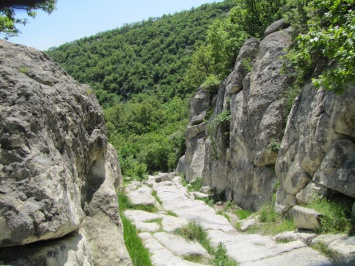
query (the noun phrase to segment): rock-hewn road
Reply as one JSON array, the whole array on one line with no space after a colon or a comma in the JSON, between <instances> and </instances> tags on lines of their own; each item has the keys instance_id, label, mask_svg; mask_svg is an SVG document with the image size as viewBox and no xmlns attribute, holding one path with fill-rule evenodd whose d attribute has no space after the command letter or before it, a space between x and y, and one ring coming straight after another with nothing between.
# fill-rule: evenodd
<instances>
[{"instance_id":1,"label":"rock-hewn road","mask_svg":"<svg viewBox=\"0 0 355 266\"><path fill-rule=\"evenodd\" d=\"M126 188L126 192L134 204L156 204L160 210L157 214L136 210L126 210L125 214L137 227L141 231L140 235L145 246L150 250L153 264L157 266L175 265L203 265L184 260L189 256L200 256L208 258L210 254L198 243L185 240L181 237L173 234L174 230L185 225L190 221L196 221L206 230L213 246L217 247L218 243L223 242L230 257L235 259L241 266L273 265L301 266L320 265L329 265L329 259L299 240L286 243L277 243L273 238L256 234L245 234L237 232L224 216L216 214L215 210L200 200L196 200L181 184L181 177L175 177L167 175L150 176L148 181L141 183L134 181ZM152 190L155 190L161 202L160 205L152 195ZM177 216L170 216L172 211Z\"/></svg>"}]
</instances>

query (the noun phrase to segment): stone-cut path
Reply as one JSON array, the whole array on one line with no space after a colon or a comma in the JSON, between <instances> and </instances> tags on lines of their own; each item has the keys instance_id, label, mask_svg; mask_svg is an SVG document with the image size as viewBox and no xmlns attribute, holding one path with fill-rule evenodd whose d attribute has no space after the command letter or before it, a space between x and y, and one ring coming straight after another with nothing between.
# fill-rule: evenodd
<instances>
[{"instance_id":1,"label":"stone-cut path","mask_svg":"<svg viewBox=\"0 0 355 266\"><path fill-rule=\"evenodd\" d=\"M256 234L245 234L237 232L225 217L217 214L214 209L200 200L194 199L193 194L188 192L186 188L181 185L181 177L165 175L149 176L149 180L142 183L134 181L125 189L132 202L146 203L152 204L151 194L147 193L152 188L156 192L162 204L156 203L160 211L156 213L149 213L144 211L128 210L124 213L136 226L141 231L140 236L145 246L150 250L153 264L157 266L174 265L202 265L185 260L184 258L191 255L209 258L207 251L198 243L186 240L179 236L173 234L174 230L185 225L190 221L196 221L207 231L213 247L217 247L218 243L223 242L229 255L243 266L287 265L292 266L329 265L329 259L298 240L287 243L278 243L270 237ZM178 217L168 215L169 211L175 213Z\"/></svg>"}]
</instances>

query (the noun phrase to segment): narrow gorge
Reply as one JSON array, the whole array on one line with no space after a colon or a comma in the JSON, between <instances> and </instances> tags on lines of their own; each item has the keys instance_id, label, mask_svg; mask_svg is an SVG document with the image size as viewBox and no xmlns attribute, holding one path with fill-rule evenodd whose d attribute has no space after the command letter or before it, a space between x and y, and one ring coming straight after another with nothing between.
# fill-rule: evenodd
<instances>
[{"instance_id":1,"label":"narrow gorge","mask_svg":"<svg viewBox=\"0 0 355 266\"><path fill-rule=\"evenodd\" d=\"M283 68L284 56L291 43L292 30L284 20L278 20L267 28L263 39L250 38L242 45L232 73L217 87L200 87L191 100L189 125L186 130L186 151L173 173L152 174L145 180L138 181L131 177L123 181L117 153L108 140L103 110L90 86L80 84L45 53L0 39L0 265L134 265L125 245L117 192L125 193L133 205L152 205L157 211L151 212L134 209L125 209L124 214L134 225L145 246L149 251L153 265L210 265L214 258L204 246L175 235L176 231L193 221L200 224L207 233L212 247L216 250L221 242L225 247L227 255L241 265L331 265L332 261L355 265L355 237L350 234L317 236L316 232L323 214L305 206L318 198L335 199L351 204L352 224L355 218L355 90L353 83L341 94L315 88L309 79L291 106L288 105L288 91L294 79ZM292 218L298 230L266 237L256 233L247 234L239 225L252 220L229 219L218 211L218 206L232 204L243 210L256 211L270 202L277 213ZM200 179L206 191L189 192L183 183L193 183ZM312 247L317 244L328 247L328 257ZM215 200L213 207L199 199ZM328 66L318 65L314 75ZM203 258L198 262L191 261L191 256Z\"/></svg>"}]
</instances>

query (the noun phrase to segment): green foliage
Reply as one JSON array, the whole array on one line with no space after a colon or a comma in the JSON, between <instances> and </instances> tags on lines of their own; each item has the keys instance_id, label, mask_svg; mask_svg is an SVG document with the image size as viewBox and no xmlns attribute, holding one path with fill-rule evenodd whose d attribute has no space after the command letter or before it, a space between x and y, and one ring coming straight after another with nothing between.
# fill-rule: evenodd
<instances>
[{"instance_id":1,"label":"green foliage","mask_svg":"<svg viewBox=\"0 0 355 266\"><path fill-rule=\"evenodd\" d=\"M245 219L251 216L253 213L252 211L248 210L238 209L240 210L236 210L235 213L241 220Z\"/></svg>"},{"instance_id":2,"label":"green foliage","mask_svg":"<svg viewBox=\"0 0 355 266\"><path fill-rule=\"evenodd\" d=\"M169 210L168 212L167 210L167 215L175 217L179 217L178 216L175 212Z\"/></svg>"},{"instance_id":3,"label":"green foliage","mask_svg":"<svg viewBox=\"0 0 355 266\"><path fill-rule=\"evenodd\" d=\"M292 231L296 230L296 226L294 225L293 220L288 217L282 215L275 212L274 207L274 202L264 205L254 214L259 215L259 219L260 223L255 225L251 227L246 231L249 233L256 233L264 235L275 235L282 232L288 231Z\"/></svg>"},{"instance_id":4,"label":"green foliage","mask_svg":"<svg viewBox=\"0 0 355 266\"><path fill-rule=\"evenodd\" d=\"M11 37L16 36L21 32L16 28L16 24L21 24L25 25L29 22L27 18L20 19L15 17L16 16L15 9L21 9L26 10L27 15L31 18L35 18L37 9L45 11L49 14L56 9L55 7L57 0L47 0L45 1L28 1L28 3L20 5L10 4L9 2L0 4L0 36L3 35L5 39Z\"/></svg>"},{"instance_id":5,"label":"green foliage","mask_svg":"<svg viewBox=\"0 0 355 266\"><path fill-rule=\"evenodd\" d=\"M136 227L130 222L128 218L126 218L124 214L124 210L125 210L131 206L128 198L123 192L119 192L118 196L120 215L122 221L123 227L124 239L126 247L129 253L133 263L133 265L138 266L150 266L152 265L149 252L144 246L141 239L138 234Z\"/></svg>"},{"instance_id":6,"label":"green foliage","mask_svg":"<svg viewBox=\"0 0 355 266\"><path fill-rule=\"evenodd\" d=\"M233 7L233 1L229 0L219 3L208 4L172 15L165 15L160 18L150 18L144 21L125 25L120 28L104 32L53 48L47 51L52 58L63 66L70 75L80 82L89 84L97 91L106 91L110 96L119 95L128 100L132 95L140 93L153 93L161 100L166 101L176 96L183 98L193 91L196 87L189 87L182 83L182 78L190 62L193 54L199 46L204 45L207 37L206 32L213 20L224 15ZM101 100L99 96L100 104L104 104Z\"/></svg>"},{"instance_id":7,"label":"green foliage","mask_svg":"<svg viewBox=\"0 0 355 266\"><path fill-rule=\"evenodd\" d=\"M212 75L211 75L207 77L205 81L201 86L202 89L208 91L209 91L214 94L218 91L218 88L221 82L216 76Z\"/></svg>"},{"instance_id":8,"label":"green foliage","mask_svg":"<svg viewBox=\"0 0 355 266\"><path fill-rule=\"evenodd\" d=\"M185 131L187 124L187 102L177 97L168 102L162 103L152 95L137 94L130 100L126 102L120 102L113 106L105 110L105 118L109 140L114 146L118 152L123 174L127 175L140 179L144 178L146 171L152 172L157 171L165 172L175 168L179 158L185 153Z\"/></svg>"},{"instance_id":9,"label":"green foliage","mask_svg":"<svg viewBox=\"0 0 355 266\"><path fill-rule=\"evenodd\" d=\"M289 62L293 68L296 76L300 76L305 80L309 75L318 63L330 66L317 77L313 78L313 84L318 88L322 87L337 93L342 93L348 84L355 81L355 60L354 45L355 13L354 9L355 5L355 0L341 0L337 1L329 0L326 1L314 0L312 1L303 1L307 6L296 5L289 14L294 17L302 17L302 24L298 21L290 20L291 24L295 25L299 34L294 43L294 45L288 56ZM307 18L307 26L302 26L306 20Z\"/></svg>"},{"instance_id":10,"label":"green foliage","mask_svg":"<svg viewBox=\"0 0 355 266\"><path fill-rule=\"evenodd\" d=\"M160 198L158 196L156 191L154 190L152 190L152 193L151 193L153 197L154 197L159 204L162 204L162 202Z\"/></svg>"},{"instance_id":11,"label":"green foliage","mask_svg":"<svg viewBox=\"0 0 355 266\"><path fill-rule=\"evenodd\" d=\"M202 179L199 177L195 179L191 182L189 188L188 186L188 191L192 192L193 191L200 191L201 187L203 186Z\"/></svg>"},{"instance_id":12,"label":"green foliage","mask_svg":"<svg viewBox=\"0 0 355 266\"><path fill-rule=\"evenodd\" d=\"M276 153L280 150L281 146L281 143L278 141L274 139L271 139L271 141L267 147L266 150L269 153L275 152Z\"/></svg>"},{"instance_id":13,"label":"green foliage","mask_svg":"<svg viewBox=\"0 0 355 266\"><path fill-rule=\"evenodd\" d=\"M238 265L236 261L232 259L228 256L227 251L225 245L221 242L220 242L217 247L216 251L214 253L214 265L219 266L234 266Z\"/></svg>"},{"instance_id":14,"label":"green foliage","mask_svg":"<svg viewBox=\"0 0 355 266\"><path fill-rule=\"evenodd\" d=\"M185 82L191 86L197 87L206 81L209 76L213 75L223 80L230 72L234 65L237 56L241 47L246 39L251 36L256 37L262 37L265 30L271 23L281 18L282 10L286 3L286 0L267 1L267 0L260 1L252 0L234 0L234 6L230 11L228 17L217 19L212 23L207 32L207 44L200 46L194 54L190 65L185 77ZM247 69L250 69L251 64L247 64Z\"/></svg>"},{"instance_id":15,"label":"green foliage","mask_svg":"<svg viewBox=\"0 0 355 266\"><path fill-rule=\"evenodd\" d=\"M322 198L313 201L306 206L315 210L323 215L320 220L320 224L319 233L350 233L350 234L354 233L354 221L350 220L351 210L351 206L352 201L348 201L340 199L328 200L330 199Z\"/></svg>"}]
</instances>

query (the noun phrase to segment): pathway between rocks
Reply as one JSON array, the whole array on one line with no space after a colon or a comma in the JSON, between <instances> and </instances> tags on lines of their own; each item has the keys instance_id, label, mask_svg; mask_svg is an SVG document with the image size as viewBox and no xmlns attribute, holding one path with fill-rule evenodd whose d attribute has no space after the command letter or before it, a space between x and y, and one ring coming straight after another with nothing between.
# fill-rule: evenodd
<instances>
[{"instance_id":1,"label":"pathway between rocks","mask_svg":"<svg viewBox=\"0 0 355 266\"><path fill-rule=\"evenodd\" d=\"M159 266L174 265L205 265L191 262L185 259L190 256L200 256L210 258L208 253L198 242L187 241L173 233L176 229L186 225L190 221L197 221L208 233L212 246L216 248L219 242L224 243L229 256L236 260L240 265L246 266L253 265L271 266L280 265L294 266L325 265L330 263L329 259L299 240L286 243L278 243L271 237L254 234L245 234L237 232L225 217L216 213L214 209L200 200L195 200L193 194L188 192L186 188L181 185L181 177L168 174L161 174L157 176L150 176L148 180L143 182L133 181L126 188L126 192L133 204L141 204L156 205L159 209L159 213L153 213L137 210L126 210L125 214L135 225L140 232L140 236L144 244L150 251L153 265ZM155 190L162 204L158 203L152 195L152 190ZM170 215L175 213L177 216Z\"/></svg>"}]
</instances>

